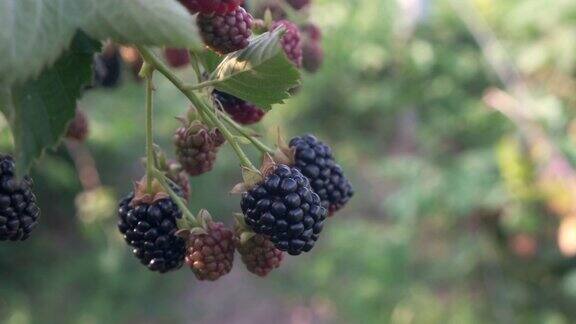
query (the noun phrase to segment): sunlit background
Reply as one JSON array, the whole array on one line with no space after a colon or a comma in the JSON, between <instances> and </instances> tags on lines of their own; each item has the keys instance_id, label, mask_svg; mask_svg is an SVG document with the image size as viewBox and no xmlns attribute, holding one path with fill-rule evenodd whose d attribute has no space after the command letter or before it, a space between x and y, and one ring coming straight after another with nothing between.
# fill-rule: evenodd
<instances>
[{"instance_id":1,"label":"sunlit background","mask_svg":"<svg viewBox=\"0 0 576 324\"><path fill-rule=\"evenodd\" d=\"M32 172L42 212L41 224L28 242L0 245L0 322L12 324L39 323L572 323L576 321L576 135L576 1L570 0L353 0L314 0L311 16L324 32L325 63L317 75L304 75L302 91L285 105L275 107L258 129L270 139L277 125L290 137L310 131L330 143L357 191L347 209L330 219L316 248L306 255L288 258L281 268L262 280L246 271L238 258L231 274L214 283L199 283L187 268L163 276L149 271L137 263L116 228L115 204L143 174L140 158L144 153L144 90L126 67L121 88L114 90L88 90L79 104L90 116L91 134L86 146L64 145L45 156ZM238 211L239 198L227 193L240 179L236 158L228 146L221 152L214 172L192 179L192 211L207 207L215 218L232 225L232 213ZM156 141L172 155L171 135L188 106L184 97L158 74L156 78ZM0 119L0 149L8 152L12 147L6 123ZM81 183L78 174L96 167L98 173L91 185ZM192 78L192 70L178 72L185 78Z\"/></svg>"}]
</instances>

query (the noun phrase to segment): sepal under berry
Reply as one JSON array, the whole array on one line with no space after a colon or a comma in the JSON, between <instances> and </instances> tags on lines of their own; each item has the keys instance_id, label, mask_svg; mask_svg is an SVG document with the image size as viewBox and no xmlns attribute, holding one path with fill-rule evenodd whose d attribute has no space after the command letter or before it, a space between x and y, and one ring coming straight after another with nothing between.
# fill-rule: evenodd
<instances>
[{"instance_id":1,"label":"sepal under berry","mask_svg":"<svg viewBox=\"0 0 576 324\"><path fill-rule=\"evenodd\" d=\"M32 190L33 183L31 178L26 176L21 179L16 178L15 162L11 156L0 154L0 241L24 241L29 237L32 231L37 224L40 212L36 202L36 198Z\"/></svg>"}]
</instances>

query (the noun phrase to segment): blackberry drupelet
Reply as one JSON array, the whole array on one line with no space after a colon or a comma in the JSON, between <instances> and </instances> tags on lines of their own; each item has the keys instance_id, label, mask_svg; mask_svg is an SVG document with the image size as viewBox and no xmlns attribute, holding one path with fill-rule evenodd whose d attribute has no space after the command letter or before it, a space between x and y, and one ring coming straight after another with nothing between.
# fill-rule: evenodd
<instances>
[{"instance_id":1,"label":"blackberry drupelet","mask_svg":"<svg viewBox=\"0 0 576 324\"><path fill-rule=\"evenodd\" d=\"M295 162L294 167L298 168L310 181L312 189L320 196L323 206L328 209L330 215L343 207L354 194L353 188L348 180L344 175L340 166L336 163L331 151L330 147L311 135L308 134L301 137L295 137L290 141L289 146L295 150Z\"/></svg>"},{"instance_id":2,"label":"blackberry drupelet","mask_svg":"<svg viewBox=\"0 0 576 324\"><path fill-rule=\"evenodd\" d=\"M239 123L244 125L248 125L253 124L258 122L262 119L265 114L263 110L252 104L234 96L217 90L214 90L212 94L214 99L220 103L225 112L231 116L233 120Z\"/></svg>"},{"instance_id":3,"label":"blackberry drupelet","mask_svg":"<svg viewBox=\"0 0 576 324\"><path fill-rule=\"evenodd\" d=\"M205 280L214 281L231 271L233 263L235 248L233 232L222 223L218 222L209 222L205 228L206 234L191 234L187 242L186 262L199 280Z\"/></svg>"},{"instance_id":4,"label":"blackberry drupelet","mask_svg":"<svg viewBox=\"0 0 576 324\"><path fill-rule=\"evenodd\" d=\"M313 192L306 177L297 169L280 164L267 176L262 183L258 184L243 194L241 202L241 208L245 216L245 222L255 233L264 235L270 239L279 250L286 251L293 256L301 253L310 251L318 238L327 214L326 208L322 207L319 196Z\"/></svg>"},{"instance_id":5,"label":"blackberry drupelet","mask_svg":"<svg viewBox=\"0 0 576 324\"><path fill-rule=\"evenodd\" d=\"M11 156L0 154L0 241L21 241L26 240L37 223L39 215L39 209L36 203L36 198L32 190L32 180L27 176L20 180L17 179L15 173L15 163Z\"/></svg>"},{"instance_id":6,"label":"blackberry drupelet","mask_svg":"<svg viewBox=\"0 0 576 324\"><path fill-rule=\"evenodd\" d=\"M233 11L239 7L243 2L243 0L179 0L181 4L185 6L191 13L214 14L212 13L221 14L225 14Z\"/></svg>"},{"instance_id":7,"label":"blackberry drupelet","mask_svg":"<svg viewBox=\"0 0 576 324\"><path fill-rule=\"evenodd\" d=\"M274 244L264 236L256 234L256 235L242 245L238 237L236 241L237 249L241 256L242 261L246 266L249 271L261 277L265 277L273 270L279 267L283 258L283 252L276 248Z\"/></svg>"},{"instance_id":8,"label":"blackberry drupelet","mask_svg":"<svg viewBox=\"0 0 576 324\"><path fill-rule=\"evenodd\" d=\"M239 50L248 46L251 34L251 30L253 23L253 19L251 15L245 11L241 6L233 11L223 15L217 14L198 14L197 21L203 41L206 45L213 50L221 54L225 54Z\"/></svg>"},{"instance_id":9,"label":"blackberry drupelet","mask_svg":"<svg viewBox=\"0 0 576 324\"><path fill-rule=\"evenodd\" d=\"M119 230L124 236L125 241L133 248L133 252L143 265L147 266L150 270L162 273L180 268L183 264L185 256L185 240L175 235L178 229L176 223L176 219L181 218L182 213L174 202L170 197L159 199L150 203L141 202L137 203L133 202L134 194L132 193L125 198L120 203L118 211L120 219L118 225Z\"/></svg>"},{"instance_id":10,"label":"blackberry drupelet","mask_svg":"<svg viewBox=\"0 0 576 324\"><path fill-rule=\"evenodd\" d=\"M287 56L297 67L301 67L302 63L302 47L300 33L298 27L293 23L287 20L280 20L275 22L271 25L270 30L272 31L280 27L284 27L285 31L284 35L282 37L281 44L284 51Z\"/></svg>"}]
</instances>

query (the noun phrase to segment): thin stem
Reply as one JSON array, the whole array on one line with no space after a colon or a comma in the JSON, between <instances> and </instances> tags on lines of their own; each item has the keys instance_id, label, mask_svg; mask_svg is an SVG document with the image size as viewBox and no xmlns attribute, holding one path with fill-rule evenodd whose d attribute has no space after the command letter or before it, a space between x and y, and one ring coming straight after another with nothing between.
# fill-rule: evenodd
<instances>
[{"instance_id":1,"label":"thin stem","mask_svg":"<svg viewBox=\"0 0 576 324\"><path fill-rule=\"evenodd\" d=\"M187 221L191 223L193 227L200 226L199 223L194 216L190 211L184 202L184 199L174 192L174 191L170 186L168 182L166 181L164 173L157 169L152 168L151 173L162 186L165 191L167 192L178 207L182 212Z\"/></svg>"},{"instance_id":2,"label":"thin stem","mask_svg":"<svg viewBox=\"0 0 576 324\"><path fill-rule=\"evenodd\" d=\"M221 118L227 123L236 131L246 138L259 150L263 153L268 153L273 154L275 151L271 148L270 148L252 135L251 135L247 129L241 126L224 113L220 113Z\"/></svg>"},{"instance_id":3,"label":"thin stem","mask_svg":"<svg viewBox=\"0 0 576 324\"><path fill-rule=\"evenodd\" d=\"M196 108L203 111L214 123L217 128L221 131L223 135L233 148L242 165L253 170L257 170L253 165L229 130L226 127L215 115L212 109L205 104L194 92L194 91L187 88L183 81L176 76L168 67L153 54L151 50L143 46L137 46L144 60L150 64L170 81L189 99Z\"/></svg>"},{"instance_id":4,"label":"thin stem","mask_svg":"<svg viewBox=\"0 0 576 324\"><path fill-rule=\"evenodd\" d=\"M189 53L191 60L191 64L195 72L197 79L198 84L202 83L202 75L200 67L199 63L198 65L199 58L195 51L190 50Z\"/></svg>"},{"instance_id":5,"label":"thin stem","mask_svg":"<svg viewBox=\"0 0 576 324\"><path fill-rule=\"evenodd\" d=\"M153 177L151 173L154 163L153 138L153 90L154 92L153 83L153 68L145 62L141 70L141 74L145 77L146 81L146 102L145 106L146 112L146 161L147 159L146 167L146 190L149 194L152 190L152 183Z\"/></svg>"}]
</instances>

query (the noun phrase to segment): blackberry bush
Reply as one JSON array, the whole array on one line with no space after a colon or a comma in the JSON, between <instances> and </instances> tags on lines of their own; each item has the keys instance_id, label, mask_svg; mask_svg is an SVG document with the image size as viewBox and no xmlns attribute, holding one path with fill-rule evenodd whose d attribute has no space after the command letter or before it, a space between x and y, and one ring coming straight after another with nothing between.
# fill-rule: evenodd
<instances>
[{"instance_id":1,"label":"blackberry bush","mask_svg":"<svg viewBox=\"0 0 576 324\"><path fill-rule=\"evenodd\" d=\"M335 162L331 148L311 135L308 134L301 137L296 137L291 140L289 145L294 151L294 166L302 172L310 181L311 186L314 192L318 194L324 207L328 209L331 215L344 206L354 194L352 187L348 179L344 176L342 168Z\"/></svg>"},{"instance_id":2,"label":"blackberry bush","mask_svg":"<svg viewBox=\"0 0 576 324\"><path fill-rule=\"evenodd\" d=\"M226 14L198 14L197 21L203 41L206 45L213 50L221 54L225 54L245 48L249 43L249 39L251 35L251 30L253 23L253 19L251 15L245 11L241 6L236 9Z\"/></svg>"},{"instance_id":3,"label":"blackberry bush","mask_svg":"<svg viewBox=\"0 0 576 324\"><path fill-rule=\"evenodd\" d=\"M307 252L312 249L322 230L327 211L321 204L319 196L313 192L308 180L298 169L280 164L261 182L242 195L241 208L245 216L245 222L255 233L264 235L270 239L279 250L286 251L292 255L297 255L303 252Z\"/></svg>"},{"instance_id":4,"label":"blackberry bush","mask_svg":"<svg viewBox=\"0 0 576 324\"><path fill-rule=\"evenodd\" d=\"M244 125L248 125L253 124L258 122L262 119L265 114L263 110L254 105L232 95L216 90L214 90L212 94L214 99L216 100L226 113L230 115L234 121Z\"/></svg>"},{"instance_id":5,"label":"blackberry bush","mask_svg":"<svg viewBox=\"0 0 576 324\"><path fill-rule=\"evenodd\" d=\"M36 203L36 198L32 190L32 181L30 177L26 176L20 180L16 179L14 159L10 156L0 154L0 241L22 241L27 239L30 235L37 223L40 211Z\"/></svg>"}]
</instances>

